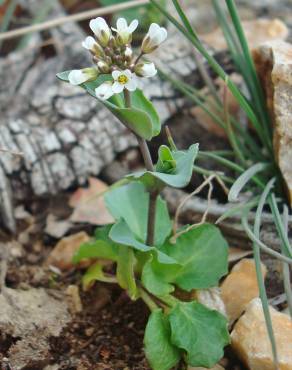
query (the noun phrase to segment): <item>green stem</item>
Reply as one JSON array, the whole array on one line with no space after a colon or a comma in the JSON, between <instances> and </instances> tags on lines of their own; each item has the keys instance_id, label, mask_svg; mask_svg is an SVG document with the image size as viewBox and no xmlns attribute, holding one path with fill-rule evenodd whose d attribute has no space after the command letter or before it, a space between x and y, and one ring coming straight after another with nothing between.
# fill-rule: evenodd
<instances>
[{"instance_id":1,"label":"green stem","mask_svg":"<svg viewBox=\"0 0 292 370\"><path fill-rule=\"evenodd\" d=\"M159 308L159 307L150 296L150 295L147 294L143 288L140 288L139 290L140 296L143 300L150 310L150 311L154 311Z\"/></svg>"},{"instance_id":2,"label":"green stem","mask_svg":"<svg viewBox=\"0 0 292 370\"><path fill-rule=\"evenodd\" d=\"M147 232L147 237L146 241L147 245L154 245L155 227L156 203L158 195L159 195L157 191L153 191L149 191L149 207L148 211ZM152 160L147 143L145 139L136 134L135 133L140 149L147 171L154 172L154 166ZM124 91L125 107L131 107L131 96L129 91L125 89Z\"/></svg>"}]
</instances>

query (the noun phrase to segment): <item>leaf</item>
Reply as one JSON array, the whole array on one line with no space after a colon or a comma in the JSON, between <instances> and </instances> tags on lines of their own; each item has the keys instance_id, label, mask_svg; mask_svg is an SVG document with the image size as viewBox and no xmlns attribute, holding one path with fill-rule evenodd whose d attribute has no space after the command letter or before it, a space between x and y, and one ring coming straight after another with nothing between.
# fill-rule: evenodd
<instances>
[{"instance_id":1,"label":"leaf","mask_svg":"<svg viewBox=\"0 0 292 370\"><path fill-rule=\"evenodd\" d=\"M95 239L85 243L81 244L80 248L75 254L73 258L73 263L77 263L84 259L91 258L99 258L112 260L117 262L119 251L119 246L111 240L108 236L109 230L110 232L111 224L110 226L106 226L97 230L95 234Z\"/></svg>"},{"instance_id":2,"label":"leaf","mask_svg":"<svg viewBox=\"0 0 292 370\"><path fill-rule=\"evenodd\" d=\"M134 271L135 261L135 257L132 249L128 247L124 247L119 249L119 254L117 266L117 278L120 286L128 292L130 299L134 300L138 298L137 286L136 285Z\"/></svg>"},{"instance_id":3,"label":"leaf","mask_svg":"<svg viewBox=\"0 0 292 370\"><path fill-rule=\"evenodd\" d=\"M170 186L178 188L182 188L186 186L190 182L193 170L193 164L195 159L198 152L198 144L194 144L186 151L176 151L172 152L173 156L173 160L177 163L175 167L171 173L167 173L146 171L141 171L127 176L128 178L138 180L142 182L146 187L151 186L158 181Z\"/></svg>"},{"instance_id":4,"label":"leaf","mask_svg":"<svg viewBox=\"0 0 292 370\"><path fill-rule=\"evenodd\" d=\"M103 270L103 266L98 262L89 267L85 274L83 275L82 279L83 289L87 291L94 281L110 282L114 283L116 279L109 277L108 277L104 274Z\"/></svg>"},{"instance_id":5,"label":"leaf","mask_svg":"<svg viewBox=\"0 0 292 370\"><path fill-rule=\"evenodd\" d=\"M218 228L210 224L204 224L183 234L177 239L175 245L168 242L158 249L162 252L177 261L179 265L173 266L170 268L162 265L153 259L152 267L161 280L165 282L174 283L183 289L189 291L193 289L206 289L217 285L220 278L228 272L228 265L227 261L228 255L228 245Z\"/></svg>"},{"instance_id":6,"label":"leaf","mask_svg":"<svg viewBox=\"0 0 292 370\"><path fill-rule=\"evenodd\" d=\"M126 108L121 94L117 94L105 101L99 101L107 107L117 118L138 135L147 140L149 140L160 133L161 125L159 117L153 105L144 95L140 88L131 93L132 108ZM87 91L90 95L96 99L95 89L105 81L111 81L112 79L111 74L101 75L95 80L83 83L79 86ZM68 76L71 71L65 71L55 75L62 81L69 82Z\"/></svg>"},{"instance_id":7,"label":"leaf","mask_svg":"<svg viewBox=\"0 0 292 370\"><path fill-rule=\"evenodd\" d=\"M82 222L86 222L95 225L103 225L113 223L114 219L108 211L105 205L103 193L108 190L108 186L103 182L98 179L94 178L89 178L89 188L80 188L74 192L69 201L69 205L75 209L70 217L70 220L77 223Z\"/></svg>"},{"instance_id":8,"label":"leaf","mask_svg":"<svg viewBox=\"0 0 292 370\"><path fill-rule=\"evenodd\" d=\"M169 314L169 320L171 328L171 342L178 347L187 352L187 364L194 366L211 367L215 365L224 354L223 349L229 342L229 334L227 328L227 319L217 311L209 309L200 303L194 301L192 302L180 302L176 304Z\"/></svg>"},{"instance_id":9,"label":"leaf","mask_svg":"<svg viewBox=\"0 0 292 370\"><path fill-rule=\"evenodd\" d=\"M113 241L119 244L132 247L138 251L143 252L150 252L156 254L157 258L160 263L169 265L170 264L176 264L177 262L172 258L168 256L154 247L150 247L136 239L135 236L126 223L123 219L122 219L112 226L109 236Z\"/></svg>"},{"instance_id":10,"label":"leaf","mask_svg":"<svg viewBox=\"0 0 292 370\"><path fill-rule=\"evenodd\" d=\"M104 101L103 103L119 120L134 132L141 137L147 140L151 140L154 135L153 127L152 122L148 114L144 111L133 108L121 108L116 106L108 101Z\"/></svg>"},{"instance_id":11,"label":"leaf","mask_svg":"<svg viewBox=\"0 0 292 370\"><path fill-rule=\"evenodd\" d=\"M164 315L161 309L151 312L145 331L144 339L145 353L146 357L149 362L152 369L155 370L168 370L177 364L181 357L179 349L177 348L171 343L170 338L171 333L168 318L166 315Z\"/></svg>"},{"instance_id":12,"label":"leaf","mask_svg":"<svg viewBox=\"0 0 292 370\"><path fill-rule=\"evenodd\" d=\"M152 264L152 262L153 258L152 258L146 262L143 267L141 279L143 284L148 291L153 294L159 296L164 296L174 291L174 286L172 285L160 278L160 275L156 273L155 269L153 269Z\"/></svg>"},{"instance_id":13,"label":"leaf","mask_svg":"<svg viewBox=\"0 0 292 370\"><path fill-rule=\"evenodd\" d=\"M145 187L141 184L137 182L134 182L112 190L105 195L105 203L112 215L117 219L123 218L130 229L139 240L143 242L146 240L147 232L148 207L149 205L149 194L145 191ZM166 202L159 197L158 198L156 204L155 240L154 243L156 246L162 244L170 233L171 229L171 223L168 212Z\"/></svg>"}]
</instances>

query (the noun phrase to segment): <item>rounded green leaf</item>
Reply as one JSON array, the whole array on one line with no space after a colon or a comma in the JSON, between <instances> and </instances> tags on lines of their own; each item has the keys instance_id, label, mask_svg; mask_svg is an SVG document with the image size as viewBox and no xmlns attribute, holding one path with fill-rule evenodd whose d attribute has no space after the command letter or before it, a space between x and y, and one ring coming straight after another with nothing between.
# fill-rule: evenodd
<instances>
[{"instance_id":1,"label":"rounded green leaf","mask_svg":"<svg viewBox=\"0 0 292 370\"><path fill-rule=\"evenodd\" d=\"M174 283L181 288L187 291L194 289L206 289L218 285L219 279L228 272L228 264L227 260L228 254L228 245L218 228L210 224L204 224L181 235L177 239L175 244L168 242L160 247L160 251L177 261L179 265L170 268L163 265L154 260L152 263L152 267L159 276L162 281Z\"/></svg>"},{"instance_id":2,"label":"rounded green leaf","mask_svg":"<svg viewBox=\"0 0 292 370\"><path fill-rule=\"evenodd\" d=\"M172 344L170 340L170 334L171 336L169 321L168 323L168 318L160 309L151 313L145 331L144 339L145 353L146 357L149 362L152 369L155 370L169 370L179 362L181 355L179 349Z\"/></svg>"},{"instance_id":3,"label":"rounded green leaf","mask_svg":"<svg viewBox=\"0 0 292 370\"><path fill-rule=\"evenodd\" d=\"M171 342L176 346L187 352L187 364L194 366L200 366L209 368L215 365L223 356L223 349L229 342L228 323L226 318L217 311L208 309L207 307L197 302L178 302L169 314L169 320L171 328Z\"/></svg>"},{"instance_id":4,"label":"rounded green leaf","mask_svg":"<svg viewBox=\"0 0 292 370\"><path fill-rule=\"evenodd\" d=\"M141 183L137 182L133 182L114 189L108 192L105 197L106 206L110 212L117 220L123 218L131 230L139 240L144 242L146 240L147 232L147 225L149 201L149 194ZM155 239L154 245L161 245L169 235L171 230L171 223L166 203L161 197L158 197L156 207Z\"/></svg>"}]
</instances>

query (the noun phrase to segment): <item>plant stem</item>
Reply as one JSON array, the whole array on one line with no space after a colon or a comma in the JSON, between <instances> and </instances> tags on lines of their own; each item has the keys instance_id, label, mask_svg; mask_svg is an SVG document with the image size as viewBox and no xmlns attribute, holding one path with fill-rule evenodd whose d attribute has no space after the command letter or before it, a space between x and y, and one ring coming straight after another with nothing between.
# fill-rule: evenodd
<instances>
[{"instance_id":1,"label":"plant stem","mask_svg":"<svg viewBox=\"0 0 292 370\"><path fill-rule=\"evenodd\" d=\"M155 228L156 205L156 201L159 194L156 190L154 191L149 191L149 205L148 214L147 229L147 233L146 244L151 246L154 244ZM139 145L140 149L147 171L154 172L154 166L152 160L147 143L145 139L136 134L135 135ZM131 96L129 91L125 89L124 91L125 107L131 107Z\"/></svg>"}]
</instances>

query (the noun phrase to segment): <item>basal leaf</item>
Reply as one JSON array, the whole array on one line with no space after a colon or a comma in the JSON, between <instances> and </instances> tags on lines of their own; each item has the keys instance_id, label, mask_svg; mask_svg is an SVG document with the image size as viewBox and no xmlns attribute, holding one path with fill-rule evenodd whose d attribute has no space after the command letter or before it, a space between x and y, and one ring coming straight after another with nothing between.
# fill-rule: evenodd
<instances>
[{"instance_id":1,"label":"basal leaf","mask_svg":"<svg viewBox=\"0 0 292 370\"><path fill-rule=\"evenodd\" d=\"M151 265L157 275L159 275L161 280L170 283L174 283L184 290L189 291L193 289L205 289L217 285L220 278L226 274L228 270L227 258L228 250L228 245L218 228L210 224L204 224L181 235L177 239L175 245L167 241L159 250L175 260L181 265L174 266L170 269L160 264L154 260Z\"/></svg>"},{"instance_id":2,"label":"basal leaf","mask_svg":"<svg viewBox=\"0 0 292 370\"><path fill-rule=\"evenodd\" d=\"M142 182L146 187L152 185L156 182L159 181L166 185L178 188L182 188L189 184L192 174L194 161L198 152L198 144L194 144L186 151L173 151L173 160L176 164L172 170L167 173L146 171L142 171L126 176L129 178L138 180Z\"/></svg>"},{"instance_id":3,"label":"basal leaf","mask_svg":"<svg viewBox=\"0 0 292 370\"><path fill-rule=\"evenodd\" d=\"M105 195L105 200L107 208L116 219L123 218L131 230L138 239L143 242L146 241L149 198L149 194L145 191L145 187L140 183L136 182L131 183L126 185L112 190ZM154 242L155 246L162 244L170 233L171 229L171 223L167 208L166 202L159 197L157 200L156 209L155 238Z\"/></svg>"},{"instance_id":4,"label":"basal leaf","mask_svg":"<svg viewBox=\"0 0 292 370\"><path fill-rule=\"evenodd\" d=\"M168 256L159 250L155 247L151 247L138 240L130 229L125 221L122 219L117 222L117 223L113 225L111 230L109 236L113 241L119 244L126 246L131 246L136 250L142 252L148 252L152 253L157 256L157 260L162 264L168 265L178 263L174 259Z\"/></svg>"},{"instance_id":5,"label":"basal leaf","mask_svg":"<svg viewBox=\"0 0 292 370\"><path fill-rule=\"evenodd\" d=\"M171 343L170 338L171 333L168 318L160 309L151 313L145 330L144 341L146 358L149 360L150 365L153 370L169 370L179 362L181 355L180 350Z\"/></svg>"},{"instance_id":6,"label":"basal leaf","mask_svg":"<svg viewBox=\"0 0 292 370\"><path fill-rule=\"evenodd\" d=\"M207 307L197 302L178 302L170 312L169 316L169 320L171 328L171 342L179 348L187 352L187 363L193 366L212 367L218 362L223 355L223 349L229 342L229 334L227 328L227 319L217 311L208 309Z\"/></svg>"},{"instance_id":7,"label":"basal leaf","mask_svg":"<svg viewBox=\"0 0 292 370\"><path fill-rule=\"evenodd\" d=\"M152 259L153 261L152 255L151 257L144 265L142 272L141 279L143 284L148 291L153 294L157 296L163 296L168 294L174 291L174 286L170 284L162 279L160 274L155 271L157 270L153 269Z\"/></svg>"},{"instance_id":8,"label":"basal leaf","mask_svg":"<svg viewBox=\"0 0 292 370\"><path fill-rule=\"evenodd\" d=\"M138 295L134 272L135 262L135 257L133 251L130 247L124 247L119 249L119 256L117 264L117 278L120 286L128 292L130 298L133 300L137 299Z\"/></svg>"},{"instance_id":9,"label":"basal leaf","mask_svg":"<svg viewBox=\"0 0 292 370\"><path fill-rule=\"evenodd\" d=\"M95 239L85 243L81 244L80 248L75 254L73 258L73 263L79 263L82 259L93 258L98 258L107 259L111 260L116 261L118 257L119 246L113 242L108 236L109 230L110 232L111 224L106 226L98 229L95 233Z\"/></svg>"},{"instance_id":10,"label":"basal leaf","mask_svg":"<svg viewBox=\"0 0 292 370\"><path fill-rule=\"evenodd\" d=\"M106 276L103 271L103 266L98 262L89 267L86 272L83 276L82 279L83 289L86 290L89 288L94 281L110 282L114 282L114 279L111 278Z\"/></svg>"}]
</instances>

